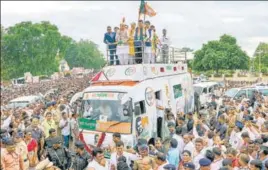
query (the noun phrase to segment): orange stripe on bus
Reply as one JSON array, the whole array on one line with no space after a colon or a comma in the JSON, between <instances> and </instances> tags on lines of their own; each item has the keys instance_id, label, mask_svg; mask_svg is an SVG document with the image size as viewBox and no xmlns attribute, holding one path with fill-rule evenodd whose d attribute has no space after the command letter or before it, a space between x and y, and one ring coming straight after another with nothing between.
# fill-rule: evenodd
<instances>
[{"instance_id":1,"label":"orange stripe on bus","mask_svg":"<svg viewBox=\"0 0 268 170\"><path fill-rule=\"evenodd\" d=\"M124 86L133 86L139 83L136 81L106 81L104 82L94 82L90 85L93 86L119 86L117 85Z\"/></svg>"}]
</instances>

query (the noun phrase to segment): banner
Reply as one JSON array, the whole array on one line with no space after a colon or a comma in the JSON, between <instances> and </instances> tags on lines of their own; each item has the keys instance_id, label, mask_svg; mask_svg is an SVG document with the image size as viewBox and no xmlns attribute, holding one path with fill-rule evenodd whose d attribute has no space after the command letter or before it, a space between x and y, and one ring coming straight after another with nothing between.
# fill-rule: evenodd
<instances>
[{"instance_id":1,"label":"banner","mask_svg":"<svg viewBox=\"0 0 268 170\"><path fill-rule=\"evenodd\" d=\"M86 130L94 131L105 132L108 128L108 131L106 132L112 133L119 132L117 133L130 134L131 132L131 123L127 122L122 122L119 124L115 125L110 128L109 127L114 124L119 123L116 121L110 121L104 122L97 120L92 120L85 118L79 118L79 128Z\"/></svg>"}]
</instances>

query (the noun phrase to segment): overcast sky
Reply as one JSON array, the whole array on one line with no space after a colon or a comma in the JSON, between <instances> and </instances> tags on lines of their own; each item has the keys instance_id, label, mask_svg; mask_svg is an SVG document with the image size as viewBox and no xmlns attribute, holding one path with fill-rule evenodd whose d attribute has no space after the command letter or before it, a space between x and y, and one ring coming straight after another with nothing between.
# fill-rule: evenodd
<instances>
[{"instance_id":1,"label":"overcast sky","mask_svg":"<svg viewBox=\"0 0 268 170\"><path fill-rule=\"evenodd\" d=\"M174 46L179 47L187 46L196 50L209 40L217 39L224 33L230 34L236 37L240 46L251 56L260 41L264 42L268 42L268 2L244 2L240 1L236 2L230 1L214 2L210 1L204 2L191 1L193 2L167 1L149 1L150 6L156 10L157 16L148 19L155 25L158 33L160 34L162 29L166 28ZM17 1L1 1L1 23L6 27L10 26L22 21L29 21L38 22L43 20L47 20L58 26L61 33L77 40L82 39L90 39L98 44L101 50L105 52L105 46L103 43L103 36L107 25L115 26L119 24L122 17L126 17L126 23L130 23L137 20L138 14L139 1L106 1L81 1L77 2L59 1Z\"/></svg>"}]
</instances>

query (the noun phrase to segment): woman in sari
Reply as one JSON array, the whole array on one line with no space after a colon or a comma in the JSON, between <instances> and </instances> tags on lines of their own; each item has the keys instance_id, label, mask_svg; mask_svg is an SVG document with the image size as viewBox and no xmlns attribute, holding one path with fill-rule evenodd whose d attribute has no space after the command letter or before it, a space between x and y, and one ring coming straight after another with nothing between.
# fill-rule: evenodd
<instances>
[{"instance_id":1,"label":"woman in sari","mask_svg":"<svg viewBox=\"0 0 268 170\"><path fill-rule=\"evenodd\" d=\"M135 53L134 38L135 34L136 24L134 21L132 24L131 22L131 27L129 33L129 42L128 40L129 44L129 64L135 64Z\"/></svg>"},{"instance_id":2,"label":"woman in sari","mask_svg":"<svg viewBox=\"0 0 268 170\"><path fill-rule=\"evenodd\" d=\"M192 162L192 156L190 151L186 150L185 149L182 153L182 160L179 164L178 170L184 170L184 165L185 163L189 163Z\"/></svg>"},{"instance_id":3,"label":"woman in sari","mask_svg":"<svg viewBox=\"0 0 268 170\"><path fill-rule=\"evenodd\" d=\"M25 142L27 146L28 152L29 164L30 170L33 169L37 165L38 161L38 154L37 156L38 148L38 144L36 140L32 138L32 134L31 131L26 131L25 136Z\"/></svg>"},{"instance_id":4,"label":"woman in sari","mask_svg":"<svg viewBox=\"0 0 268 170\"><path fill-rule=\"evenodd\" d=\"M152 37L153 35L152 40L152 58L153 62L151 63L155 63L156 61L157 54L158 50L158 46L160 43L160 41L156 33L155 26L151 25L152 33Z\"/></svg>"},{"instance_id":5,"label":"woman in sari","mask_svg":"<svg viewBox=\"0 0 268 170\"><path fill-rule=\"evenodd\" d=\"M120 29L119 30L116 34L116 38L117 48L116 52L117 54L121 65L127 65L128 63L129 54L128 35L127 31L125 28L124 18L123 21L120 25Z\"/></svg>"}]
</instances>

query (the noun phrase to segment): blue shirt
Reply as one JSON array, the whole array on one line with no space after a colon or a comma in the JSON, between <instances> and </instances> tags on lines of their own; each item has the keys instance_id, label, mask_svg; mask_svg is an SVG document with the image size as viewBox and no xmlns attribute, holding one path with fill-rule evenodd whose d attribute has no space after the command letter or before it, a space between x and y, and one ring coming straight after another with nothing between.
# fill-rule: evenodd
<instances>
[{"instance_id":1,"label":"blue shirt","mask_svg":"<svg viewBox=\"0 0 268 170\"><path fill-rule=\"evenodd\" d=\"M263 170L267 169L265 167L265 162L268 161L268 157L266 158L262 161L262 170Z\"/></svg>"},{"instance_id":2,"label":"blue shirt","mask_svg":"<svg viewBox=\"0 0 268 170\"><path fill-rule=\"evenodd\" d=\"M169 163L176 166L177 168L179 164L179 159L180 159L179 157L180 153L178 149L179 148L172 148L168 151L167 155L167 159Z\"/></svg>"},{"instance_id":3,"label":"blue shirt","mask_svg":"<svg viewBox=\"0 0 268 170\"><path fill-rule=\"evenodd\" d=\"M111 43L115 43L116 39L115 41L116 33L114 32L108 33L108 32L104 34L104 38L103 42L106 44ZM108 45L109 50L110 49L114 49L115 51L116 45L112 44L114 45Z\"/></svg>"}]
</instances>

